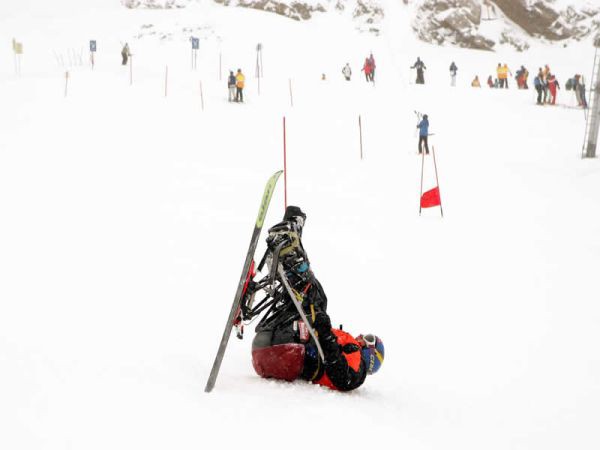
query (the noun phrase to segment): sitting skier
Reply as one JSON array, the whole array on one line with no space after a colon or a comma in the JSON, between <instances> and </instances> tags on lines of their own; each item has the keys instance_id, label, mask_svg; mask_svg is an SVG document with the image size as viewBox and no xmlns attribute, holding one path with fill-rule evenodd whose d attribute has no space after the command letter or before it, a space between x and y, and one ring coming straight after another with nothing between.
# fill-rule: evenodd
<instances>
[{"instance_id":1,"label":"sitting skier","mask_svg":"<svg viewBox=\"0 0 600 450\"><path fill-rule=\"evenodd\" d=\"M244 298L242 316L251 319L253 312L251 305L257 292L262 289L269 294L254 309L260 312L270 306L269 311L257 326L252 346L252 361L257 374L263 377L290 381L300 378L340 391L350 391L362 385L367 374L375 373L381 366L384 356L384 346L380 339L372 334L362 335L355 338L340 329L333 329L327 311L327 299L321 285L314 275L301 241L302 232L306 216L298 207L290 206L286 209L283 221L271 228L267 239L268 249L258 269L266 262L270 267L272 281L250 282Z\"/></svg>"}]
</instances>

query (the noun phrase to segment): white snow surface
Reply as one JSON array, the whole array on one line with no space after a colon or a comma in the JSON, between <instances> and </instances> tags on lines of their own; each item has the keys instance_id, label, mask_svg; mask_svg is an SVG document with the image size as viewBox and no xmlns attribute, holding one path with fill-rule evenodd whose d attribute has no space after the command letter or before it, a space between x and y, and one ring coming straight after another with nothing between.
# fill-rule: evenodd
<instances>
[{"instance_id":1,"label":"white snow surface","mask_svg":"<svg viewBox=\"0 0 600 450\"><path fill-rule=\"evenodd\" d=\"M257 11L222 7L209 2L171 11L127 10L117 2L2 1L0 12L0 449L266 449L343 448L499 450L592 450L600 447L600 314L598 276L600 257L600 163L580 158L585 121L570 92L559 90L559 106L536 107L533 90L517 91L511 78L509 91L470 88L475 73L483 84L500 61L513 69L524 63L532 74L548 63L562 84L576 72L589 76L594 53L588 42L567 49L539 45L525 53L491 53L435 47L414 41L403 5L387 1L381 36L359 34L347 18L323 14L304 24ZM287 121L288 202L302 207L308 216L303 239L315 272L327 292L332 322L353 333L374 332L386 342L386 357L383 368L356 391L341 394L301 381L292 383L260 379L250 361L251 325L244 341L231 338L214 392L203 391L234 295L264 186L269 175L282 167L282 117ZM421 159L416 155L415 110L429 114L445 218L436 207L418 214ZM229 104L226 99L226 70L240 67L247 75L246 104ZM366 84L359 70L370 50L377 60L377 85ZM282 218L283 179L277 188L266 221L267 228ZM189 26L202 38L197 71L190 69ZM419 55L427 66L425 86L415 86L410 66ZM15 75L10 40L14 37L25 45L20 76ZM120 66L120 45L127 40L133 53L133 85L129 84L129 67ZM263 43L264 76L258 93L255 46ZM436 185L431 156L425 159L425 190ZM134 38L148 24L170 36ZM448 67L453 59L459 67L457 88L450 88ZM88 39L98 41L95 69L88 64ZM349 61L355 74L345 83L340 69ZM83 49L83 66L68 60L75 49ZM360 159L358 119L360 114L365 158ZM65 70L69 70L68 94L65 98ZM168 64L168 95L163 91Z\"/></svg>"}]
</instances>

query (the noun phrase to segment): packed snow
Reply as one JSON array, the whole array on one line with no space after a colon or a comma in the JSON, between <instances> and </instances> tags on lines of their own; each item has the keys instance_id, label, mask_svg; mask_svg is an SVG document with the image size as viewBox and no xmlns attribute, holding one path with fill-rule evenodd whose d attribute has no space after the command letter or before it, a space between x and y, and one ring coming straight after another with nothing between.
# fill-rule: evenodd
<instances>
[{"instance_id":1,"label":"packed snow","mask_svg":"<svg viewBox=\"0 0 600 450\"><path fill-rule=\"evenodd\" d=\"M493 53L430 46L414 40L403 3L387 1L380 36L357 32L350 19L333 14L302 23L259 11L223 7L207 1L179 10L129 10L114 1L3 1L0 10L0 432L0 449L52 449L345 448L499 450L591 450L600 447L600 326L598 271L600 259L600 162L581 158L585 116L563 84L577 72L590 79L594 50L588 41L568 48L538 44L525 53ZM355 392L338 393L301 381L291 383L261 379L254 372L250 360L251 324L243 341L231 338L214 392L203 391L231 305L266 179L283 165L283 116L287 119L287 203L301 206L308 216L303 241L315 272L327 294L332 322L353 333L376 332L387 346L384 367ZM557 106L535 106L535 90L519 90L511 77L508 90L488 89L484 82L499 62L508 64L514 74L522 63L530 70L530 87L538 67L548 64L561 83ZM417 153L416 111L429 114L443 207L419 210L421 163ZM241 67L247 78L244 105L227 102L226 74ZM284 210L284 179L278 185L266 221L266 228L280 220ZM377 64L376 84L367 83L359 68L372 50ZM432 155L424 159L424 191L436 186ZM419 55L426 65L425 85L417 85L410 67ZM197 70L191 69L190 35L201 37ZM12 38L23 43L19 77L15 73ZM121 66L120 49L128 41L134 66ZM257 43L262 43L263 78L255 78ZM98 40L94 68L89 64L88 40ZM458 66L457 88L450 88L450 62ZM340 71L347 61L353 69L352 81L346 83ZM481 89L469 87L475 74L481 79ZM359 116L362 124L362 160L360 150Z\"/></svg>"}]
</instances>

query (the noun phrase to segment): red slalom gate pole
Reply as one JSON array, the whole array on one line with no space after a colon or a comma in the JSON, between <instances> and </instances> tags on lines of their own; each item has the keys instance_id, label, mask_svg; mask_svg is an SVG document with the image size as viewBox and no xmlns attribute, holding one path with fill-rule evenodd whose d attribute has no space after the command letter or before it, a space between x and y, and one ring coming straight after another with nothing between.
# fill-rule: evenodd
<instances>
[{"instance_id":1,"label":"red slalom gate pole","mask_svg":"<svg viewBox=\"0 0 600 450\"><path fill-rule=\"evenodd\" d=\"M283 120L283 148L284 170L284 209L287 209L287 163L286 140L286 119L284 115Z\"/></svg>"}]
</instances>

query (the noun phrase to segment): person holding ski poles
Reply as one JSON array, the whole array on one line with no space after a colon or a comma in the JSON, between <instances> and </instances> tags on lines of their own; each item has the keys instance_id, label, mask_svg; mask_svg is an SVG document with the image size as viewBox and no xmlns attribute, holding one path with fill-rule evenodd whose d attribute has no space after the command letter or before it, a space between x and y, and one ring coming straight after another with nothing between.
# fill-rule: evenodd
<instances>
[{"instance_id":1,"label":"person holding ski poles","mask_svg":"<svg viewBox=\"0 0 600 450\"><path fill-rule=\"evenodd\" d=\"M417 126L419 131L418 154L422 154L424 148L426 154L429 154L428 143L428 131L429 123L427 114L424 114L421 119Z\"/></svg>"},{"instance_id":2,"label":"person holding ski poles","mask_svg":"<svg viewBox=\"0 0 600 450\"><path fill-rule=\"evenodd\" d=\"M424 70L426 70L425 64L420 60L420 57L417 57L417 59L413 66L412 65L411 69L416 69L417 73L416 84L424 84Z\"/></svg>"},{"instance_id":3,"label":"person holding ski poles","mask_svg":"<svg viewBox=\"0 0 600 450\"><path fill-rule=\"evenodd\" d=\"M259 272L265 262L270 268L266 280L250 281L242 302L242 313L245 319L252 318L255 311L261 312L271 305L263 319L258 323L252 345L252 364L259 377L289 380L303 379L338 391L349 391L357 388L363 384L367 375L378 372L384 358L384 347L381 339L371 333L354 337L340 328L335 330L327 313L327 297L312 270L301 240L306 217L299 207L288 206L282 221L269 229L267 240L268 248L259 266ZM260 300L254 310L249 305L253 304L255 296L262 290L268 296ZM304 318L297 312L298 307L304 312Z\"/></svg>"}]
</instances>

